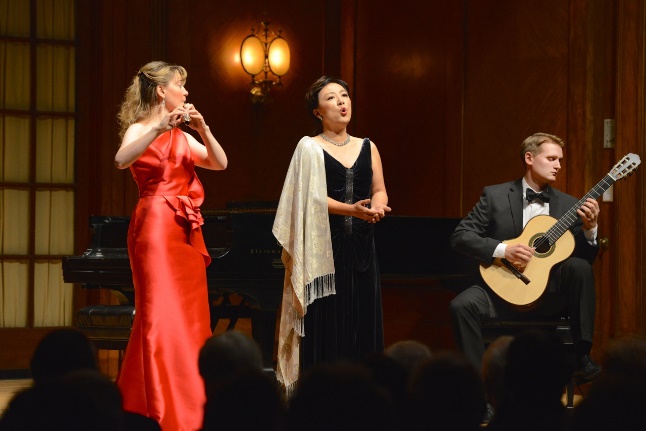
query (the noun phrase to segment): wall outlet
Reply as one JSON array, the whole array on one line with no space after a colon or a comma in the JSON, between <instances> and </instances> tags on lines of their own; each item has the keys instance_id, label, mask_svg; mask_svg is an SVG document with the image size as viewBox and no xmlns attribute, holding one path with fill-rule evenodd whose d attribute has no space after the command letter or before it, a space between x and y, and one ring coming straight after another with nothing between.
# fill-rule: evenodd
<instances>
[{"instance_id":1,"label":"wall outlet","mask_svg":"<svg viewBox=\"0 0 646 431\"><path fill-rule=\"evenodd\" d=\"M615 148L615 138L616 134L615 129L615 119L604 119L604 137L603 148Z\"/></svg>"},{"instance_id":2,"label":"wall outlet","mask_svg":"<svg viewBox=\"0 0 646 431\"><path fill-rule=\"evenodd\" d=\"M602 201L605 202L613 202L613 185L609 185L611 186L603 193L602 197Z\"/></svg>"}]
</instances>

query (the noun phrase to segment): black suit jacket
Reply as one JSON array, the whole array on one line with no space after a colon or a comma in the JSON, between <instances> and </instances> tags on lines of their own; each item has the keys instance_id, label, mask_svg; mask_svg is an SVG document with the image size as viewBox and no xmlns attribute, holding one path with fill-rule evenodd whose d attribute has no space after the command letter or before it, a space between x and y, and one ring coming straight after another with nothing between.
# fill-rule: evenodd
<instances>
[{"instance_id":1,"label":"black suit jacket","mask_svg":"<svg viewBox=\"0 0 646 431\"><path fill-rule=\"evenodd\" d=\"M476 259L480 263L487 265L492 263L494 250L501 241L519 237L523 230L523 198L522 182L520 178L515 181L484 187L480 200L465 218L457 226L451 237L451 248L463 254ZM558 219L562 216L577 203L579 200L549 186L542 192L550 197L549 208L550 216ZM576 222L571 226L570 230L574 235L576 244L573 256L580 257L592 263L598 252L598 246L589 244L583 232L581 219L577 218Z\"/></svg>"}]
</instances>

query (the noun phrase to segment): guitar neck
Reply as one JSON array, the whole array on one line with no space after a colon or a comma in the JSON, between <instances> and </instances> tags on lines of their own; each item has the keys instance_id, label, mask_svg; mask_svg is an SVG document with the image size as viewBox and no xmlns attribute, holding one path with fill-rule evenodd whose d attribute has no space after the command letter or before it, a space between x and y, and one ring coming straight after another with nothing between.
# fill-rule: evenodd
<instances>
[{"instance_id":1,"label":"guitar neck","mask_svg":"<svg viewBox=\"0 0 646 431\"><path fill-rule=\"evenodd\" d=\"M549 240L550 244L554 244L577 220L579 217L577 211L584 203L588 198L597 199L616 181L609 173L581 199L571 208L547 231L545 235Z\"/></svg>"}]
</instances>

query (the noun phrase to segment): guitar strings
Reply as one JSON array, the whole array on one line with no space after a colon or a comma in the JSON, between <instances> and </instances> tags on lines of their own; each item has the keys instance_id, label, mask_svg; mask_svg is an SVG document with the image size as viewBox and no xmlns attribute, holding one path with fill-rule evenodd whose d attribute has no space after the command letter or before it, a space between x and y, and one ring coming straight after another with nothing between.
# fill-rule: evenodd
<instances>
[{"instance_id":1,"label":"guitar strings","mask_svg":"<svg viewBox=\"0 0 646 431\"><path fill-rule=\"evenodd\" d=\"M579 216L576 212L589 197L596 199L604 193L616 180L608 174L571 208L532 246L537 249L546 244L546 241L550 241L547 244L551 247L575 222Z\"/></svg>"}]
</instances>

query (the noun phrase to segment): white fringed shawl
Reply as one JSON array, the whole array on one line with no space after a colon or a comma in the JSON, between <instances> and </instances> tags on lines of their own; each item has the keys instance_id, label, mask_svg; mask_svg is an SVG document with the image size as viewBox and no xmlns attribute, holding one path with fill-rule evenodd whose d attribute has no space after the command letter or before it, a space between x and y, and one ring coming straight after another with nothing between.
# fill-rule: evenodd
<instances>
[{"instance_id":1,"label":"white fringed shawl","mask_svg":"<svg viewBox=\"0 0 646 431\"><path fill-rule=\"evenodd\" d=\"M304 319L308 306L315 300L335 293L334 280L334 264L328 213L326 179L323 150L311 137L304 137L298 143L289 166L276 214L272 232L283 247L282 258L285 268L284 287L279 328L277 377L290 395L299 376L300 360L300 337L305 336Z\"/></svg>"}]
</instances>

